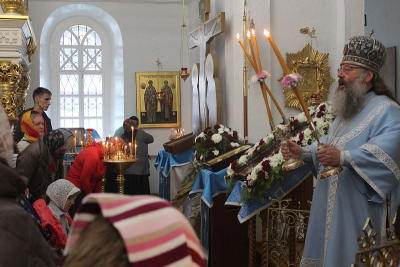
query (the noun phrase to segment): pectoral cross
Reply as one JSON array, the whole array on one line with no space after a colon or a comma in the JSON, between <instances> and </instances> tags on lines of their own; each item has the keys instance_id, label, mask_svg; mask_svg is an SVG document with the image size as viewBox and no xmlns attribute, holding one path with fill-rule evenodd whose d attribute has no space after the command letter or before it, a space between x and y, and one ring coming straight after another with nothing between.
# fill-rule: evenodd
<instances>
[{"instance_id":1,"label":"pectoral cross","mask_svg":"<svg viewBox=\"0 0 400 267\"><path fill-rule=\"evenodd\" d=\"M208 19L210 11L210 0L199 0L199 6L200 26L195 30L190 33L189 46L191 48L199 47L200 51L200 62L199 66L195 64L192 68L196 68L196 71L192 71L193 100L192 119L192 130L195 136L199 134L201 130L202 130L210 125L210 123L215 123L214 120L210 121L208 115L209 113L217 117L221 117L221 115L216 113L220 112L221 108L214 105L220 105L219 101L212 101L208 104L207 99L220 99L220 95L207 95L207 79L212 79L212 75L207 77L206 76L205 65L206 57L210 51L210 43L214 37L224 32L225 30L225 13L221 12L211 19ZM215 94L220 94L218 90L211 90L210 93Z\"/></svg>"}]
</instances>

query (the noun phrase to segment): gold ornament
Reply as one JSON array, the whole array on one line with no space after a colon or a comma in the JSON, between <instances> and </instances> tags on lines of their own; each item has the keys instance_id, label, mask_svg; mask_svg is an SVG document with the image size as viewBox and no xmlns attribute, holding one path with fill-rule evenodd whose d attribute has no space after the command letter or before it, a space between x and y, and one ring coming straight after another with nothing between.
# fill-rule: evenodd
<instances>
[{"instance_id":1,"label":"gold ornament","mask_svg":"<svg viewBox=\"0 0 400 267\"><path fill-rule=\"evenodd\" d=\"M16 92L20 78L21 78L22 68L20 64L14 64L9 61L0 61L0 89L3 93L2 98L2 104L4 109L6 113L9 117L14 118L19 114L16 114L17 101Z\"/></svg>"},{"instance_id":2,"label":"gold ornament","mask_svg":"<svg viewBox=\"0 0 400 267\"><path fill-rule=\"evenodd\" d=\"M312 48L308 42L305 47L300 51L296 53L287 53L287 57L286 61L289 69L296 73L299 73L303 78L297 85L297 87L300 91L301 95L306 102L308 106L315 105L325 101L327 101L330 86L335 79L330 74L330 68L328 64L329 53L320 53ZM300 104L293 91L289 88L285 88L283 91L285 95L285 106L291 107L295 107L301 110Z\"/></svg>"},{"instance_id":3,"label":"gold ornament","mask_svg":"<svg viewBox=\"0 0 400 267\"><path fill-rule=\"evenodd\" d=\"M16 93L17 101L16 111L16 115L20 114L25 108L27 91L29 89L30 81L30 77L28 76L22 76L22 77L18 85L18 88Z\"/></svg>"},{"instance_id":4,"label":"gold ornament","mask_svg":"<svg viewBox=\"0 0 400 267\"><path fill-rule=\"evenodd\" d=\"M24 0L0 0L1 5L4 13L6 14L10 13L15 14L19 13L19 12L24 5Z\"/></svg>"}]
</instances>

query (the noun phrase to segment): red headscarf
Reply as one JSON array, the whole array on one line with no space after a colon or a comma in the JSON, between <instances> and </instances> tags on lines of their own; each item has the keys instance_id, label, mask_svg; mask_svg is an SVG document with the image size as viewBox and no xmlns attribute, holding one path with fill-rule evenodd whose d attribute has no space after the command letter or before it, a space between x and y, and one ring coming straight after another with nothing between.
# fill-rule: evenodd
<instances>
[{"instance_id":1,"label":"red headscarf","mask_svg":"<svg viewBox=\"0 0 400 267\"><path fill-rule=\"evenodd\" d=\"M31 110L26 112L22 115L21 122L21 131L26 134L24 136L28 141L33 142L37 141L39 139L40 135L32 121L31 117L31 113L35 113L39 114L37 111ZM44 132L47 133L47 131L46 122L44 125Z\"/></svg>"}]
</instances>

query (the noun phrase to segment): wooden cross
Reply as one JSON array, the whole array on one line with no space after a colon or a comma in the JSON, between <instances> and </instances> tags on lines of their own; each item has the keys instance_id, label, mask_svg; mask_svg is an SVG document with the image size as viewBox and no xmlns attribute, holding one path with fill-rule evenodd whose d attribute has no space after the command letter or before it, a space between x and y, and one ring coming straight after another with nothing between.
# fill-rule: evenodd
<instances>
[{"instance_id":1,"label":"wooden cross","mask_svg":"<svg viewBox=\"0 0 400 267\"><path fill-rule=\"evenodd\" d=\"M205 69L206 56L210 53L210 43L214 37L224 32L225 32L225 13L221 12L211 19L208 19L210 11L210 0L199 0L199 8L200 26L195 30L190 33L189 46L191 48L199 47L200 51L200 63L198 68L196 64L193 68L198 69L192 73L193 99L192 122L192 130L195 136L199 134L201 130L209 126L208 113L212 114L220 112L221 108L213 105L221 103L212 102L208 104L207 99L218 99L221 97L216 95L215 96L207 95L207 79ZM219 90L212 90L212 94L219 94ZM221 117L220 115L216 117Z\"/></svg>"}]
</instances>

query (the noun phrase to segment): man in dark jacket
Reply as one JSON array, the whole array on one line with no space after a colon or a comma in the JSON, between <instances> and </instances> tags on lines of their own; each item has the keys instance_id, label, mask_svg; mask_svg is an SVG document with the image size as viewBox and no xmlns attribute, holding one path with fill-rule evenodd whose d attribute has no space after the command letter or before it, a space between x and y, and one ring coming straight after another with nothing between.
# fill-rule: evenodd
<instances>
[{"instance_id":1,"label":"man in dark jacket","mask_svg":"<svg viewBox=\"0 0 400 267\"><path fill-rule=\"evenodd\" d=\"M14 139L15 143L17 143L23 138L24 134L21 130L21 124L20 126L22 116L26 111L33 110L39 112L43 117L45 121L46 127L47 132L53 131L52 130L51 120L44 111L47 111L51 103L51 99L52 93L47 89L42 87L38 87L38 88L34 90L32 95L34 103L34 107L31 108L24 111L20 113L19 117L14 133Z\"/></svg>"}]
</instances>

